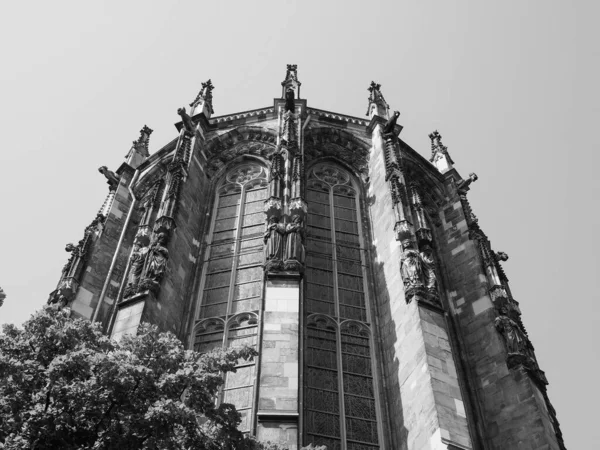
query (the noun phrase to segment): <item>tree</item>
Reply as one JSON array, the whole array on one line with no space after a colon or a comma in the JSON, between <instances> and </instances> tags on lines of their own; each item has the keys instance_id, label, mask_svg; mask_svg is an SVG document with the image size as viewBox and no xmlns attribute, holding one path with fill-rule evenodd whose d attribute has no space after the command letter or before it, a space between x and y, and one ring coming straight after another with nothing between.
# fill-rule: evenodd
<instances>
[{"instance_id":1,"label":"tree","mask_svg":"<svg viewBox=\"0 0 600 450\"><path fill-rule=\"evenodd\" d=\"M201 355L185 349L172 333L159 333L155 326L142 325L137 336L127 336L117 343L104 336L97 325L85 320L68 318L64 312L47 307L36 314L19 329L12 325L4 325L0 340L0 448L5 449L215 449L262 449L262 445L239 431L240 415L232 404L215 405L214 400L223 381L222 373L234 372L238 360L255 357L256 351L250 348L220 350Z\"/></svg>"}]
</instances>

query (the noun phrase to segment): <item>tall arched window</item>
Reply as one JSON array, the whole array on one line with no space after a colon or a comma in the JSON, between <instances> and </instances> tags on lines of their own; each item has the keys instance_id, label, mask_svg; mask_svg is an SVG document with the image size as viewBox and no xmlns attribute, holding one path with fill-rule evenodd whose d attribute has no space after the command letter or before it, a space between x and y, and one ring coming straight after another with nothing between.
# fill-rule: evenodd
<instances>
[{"instance_id":1,"label":"tall arched window","mask_svg":"<svg viewBox=\"0 0 600 450\"><path fill-rule=\"evenodd\" d=\"M195 350L203 352L219 347L232 347L246 344L256 348L258 340L258 318L263 282L263 249L264 215L263 208L267 193L266 169L257 164L244 164L230 170L217 191L209 243L205 255L204 274L201 285L200 308L194 346ZM252 431L252 411L255 393L256 363L252 361L239 361L236 373L228 374L221 396L222 401L235 404L242 417L241 431Z\"/></svg>"},{"instance_id":2,"label":"tall arched window","mask_svg":"<svg viewBox=\"0 0 600 450\"><path fill-rule=\"evenodd\" d=\"M304 307L306 330L304 365L304 444L326 445L328 449L371 450L379 448L379 441L372 364L370 318L366 295L366 273L360 214L359 195L347 172L332 164L320 164L308 171L306 197L308 205L306 280Z\"/></svg>"}]
</instances>

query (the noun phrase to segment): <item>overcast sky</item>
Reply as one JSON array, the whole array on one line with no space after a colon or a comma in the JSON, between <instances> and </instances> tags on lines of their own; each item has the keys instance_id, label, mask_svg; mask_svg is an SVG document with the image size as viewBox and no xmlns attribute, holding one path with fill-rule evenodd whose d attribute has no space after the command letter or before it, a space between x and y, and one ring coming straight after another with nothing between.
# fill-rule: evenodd
<instances>
[{"instance_id":1,"label":"overcast sky","mask_svg":"<svg viewBox=\"0 0 600 450\"><path fill-rule=\"evenodd\" d=\"M597 171L600 160L597 130L600 117L598 23L600 2L586 1L325 1L278 1L148 2L70 2L56 1L10 2L0 13L0 130L2 139L0 189L1 236L0 285L8 296L0 312L0 322L20 323L45 302L67 260L64 244L78 241L105 199L108 185L96 169L103 164L116 171L144 123L154 129L149 150L156 151L175 136L176 109L191 102L206 79L213 80L215 116L268 106L280 95L287 62L297 64L302 96L313 107L364 117L370 80L378 81L391 108L401 110L402 138L423 155L429 156L428 133L438 128L462 176L476 171L479 177L469 193L471 204L494 248L510 254L504 266L541 364L550 382L549 391L569 449L600 448L598 418L600 357L597 327L600 300L598 274L600 208Z\"/></svg>"}]
</instances>

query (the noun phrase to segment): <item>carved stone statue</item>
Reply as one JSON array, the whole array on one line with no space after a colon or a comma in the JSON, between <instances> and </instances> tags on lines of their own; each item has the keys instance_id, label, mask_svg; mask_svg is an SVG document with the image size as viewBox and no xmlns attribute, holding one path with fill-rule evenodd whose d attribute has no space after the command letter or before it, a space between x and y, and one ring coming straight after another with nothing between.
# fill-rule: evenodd
<instances>
[{"instance_id":1,"label":"carved stone statue","mask_svg":"<svg viewBox=\"0 0 600 450\"><path fill-rule=\"evenodd\" d=\"M167 236L165 233L159 233L155 239L154 243L150 247L146 259L144 278L142 282L142 287L154 290L158 289L159 284L166 269L166 265L169 257L168 249L166 248Z\"/></svg>"},{"instance_id":2,"label":"carved stone statue","mask_svg":"<svg viewBox=\"0 0 600 450\"><path fill-rule=\"evenodd\" d=\"M142 274L148 251L148 247L142 247L137 241L134 245L134 249L131 258L130 268L128 274L126 287L124 293L125 298L129 297L137 293L138 287Z\"/></svg>"},{"instance_id":3,"label":"carved stone statue","mask_svg":"<svg viewBox=\"0 0 600 450\"><path fill-rule=\"evenodd\" d=\"M430 245L424 244L422 250L420 254L422 267L423 281L428 291L432 293L437 293L437 277L435 271L435 262L432 249Z\"/></svg>"},{"instance_id":4,"label":"carved stone statue","mask_svg":"<svg viewBox=\"0 0 600 450\"><path fill-rule=\"evenodd\" d=\"M383 129L383 134L386 134L393 133L396 125L397 120L400 115L400 111L394 111L394 113L386 123Z\"/></svg>"},{"instance_id":5,"label":"carved stone statue","mask_svg":"<svg viewBox=\"0 0 600 450\"><path fill-rule=\"evenodd\" d=\"M423 286L422 275L422 262L420 254L414 247L414 243L410 240L406 240L402 242L403 252L401 258L401 263L400 268L401 274L406 291L406 289L414 288Z\"/></svg>"},{"instance_id":6,"label":"carved stone statue","mask_svg":"<svg viewBox=\"0 0 600 450\"><path fill-rule=\"evenodd\" d=\"M285 231L283 224L279 224L279 218L275 216L270 217L270 218L263 236L265 247L264 251L265 261L265 268L270 270L277 268L282 263L283 251L283 238Z\"/></svg>"},{"instance_id":7,"label":"carved stone statue","mask_svg":"<svg viewBox=\"0 0 600 450\"><path fill-rule=\"evenodd\" d=\"M177 109L177 113L181 116L185 130L189 133L193 133L194 131L194 124L191 118L187 113L185 107L184 107Z\"/></svg>"},{"instance_id":8,"label":"carved stone statue","mask_svg":"<svg viewBox=\"0 0 600 450\"><path fill-rule=\"evenodd\" d=\"M107 178L107 183L109 186L109 190L114 191L116 190L119 184L119 178L115 173L111 171L105 166L102 166L97 170L101 173Z\"/></svg>"},{"instance_id":9,"label":"carved stone statue","mask_svg":"<svg viewBox=\"0 0 600 450\"><path fill-rule=\"evenodd\" d=\"M68 300L62 293L58 293L51 299L52 300L48 303L51 304L54 309L60 309L58 310L65 308L68 304Z\"/></svg>"},{"instance_id":10,"label":"carved stone statue","mask_svg":"<svg viewBox=\"0 0 600 450\"><path fill-rule=\"evenodd\" d=\"M286 230L285 264L285 268L291 270L301 270L303 266L305 257L305 249L304 245L305 241L305 235L304 222L301 216L296 214L292 216L292 222L287 225Z\"/></svg>"},{"instance_id":11,"label":"carved stone statue","mask_svg":"<svg viewBox=\"0 0 600 450\"><path fill-rule=\"evenodd\" d=\"M508 312L506 307L503 307L501 311L501 315L495 319L495 326L504 338L509 355L514 354L519 354L525 356L532 357L531 345L527 337L516 322L508 317Z\"/></svg>"}]
</instances>

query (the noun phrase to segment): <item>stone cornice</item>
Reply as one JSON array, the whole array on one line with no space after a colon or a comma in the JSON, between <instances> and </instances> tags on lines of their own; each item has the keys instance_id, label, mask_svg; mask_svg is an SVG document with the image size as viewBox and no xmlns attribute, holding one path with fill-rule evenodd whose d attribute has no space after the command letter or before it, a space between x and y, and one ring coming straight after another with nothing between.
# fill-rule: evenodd
<instances>
[{"instance_id":1,"label":"stone cornice","mask_svg":"<svg viewBox=\"0 0 600 450\"><path fill-rule=\"evenodd\" d=\"M369 121L367 120L351 116L336 113L318 109L312 108L307 108L307 113L315 115L315 116L328 118L345 122L356 125L365 127L369 125Z\"/></svg>"},{"instance_id":2,"label":"stone cornice","mask_svg":"<svg viewBox=\"0 0 600 450\"><path fill-rule=\"evenodd\" d=\"M261 115L274 114L274 107L265 107L267 108L262 108L251 110L241 112L212 118L209 121L211 125L213 125L236 120L243 119L251 117L256 117Z\"/></svg>"}]
</instances>

